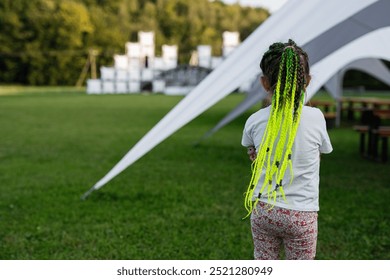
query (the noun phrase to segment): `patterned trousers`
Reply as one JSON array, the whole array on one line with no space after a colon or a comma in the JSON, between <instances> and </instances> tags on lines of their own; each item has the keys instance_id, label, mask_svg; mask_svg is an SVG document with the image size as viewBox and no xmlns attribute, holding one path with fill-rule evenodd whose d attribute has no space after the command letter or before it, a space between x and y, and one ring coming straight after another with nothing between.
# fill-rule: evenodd
<instances>
[{"instance_id":1,"label":"patterned trousers","mask_svg":"<svg viewBox=\"0 0 390 280\"><path fill-rule=\"evenodd\" d=\"M284 246L285 255L286 259L293 259L310 260L315 258L317 238L317 217L318 215L316 211L299 211L282 208L276 206L269 211L270 205L266 203L259 202L252 213L251 218L252 234L254 245L254 255L255 259L268 260L272 260L279 259L282 243Z\"/></svg>"}]
</instances>

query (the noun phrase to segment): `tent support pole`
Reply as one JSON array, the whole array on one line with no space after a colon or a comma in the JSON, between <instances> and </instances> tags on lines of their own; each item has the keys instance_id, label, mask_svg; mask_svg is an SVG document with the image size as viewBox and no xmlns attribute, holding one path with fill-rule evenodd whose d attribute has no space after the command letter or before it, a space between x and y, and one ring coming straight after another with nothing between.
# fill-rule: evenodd
<instances>
[{"instance_id":1,"label":"tent support pole","mask_svg":"<svg viewBox=\"0 0 390 280\"><path fill-rule=\"evenodd\" d=\"M81 200L84 200L95 190L93 186L91 189L90 189L85 193L81 196Z\"/></svg>"}]
</instances>

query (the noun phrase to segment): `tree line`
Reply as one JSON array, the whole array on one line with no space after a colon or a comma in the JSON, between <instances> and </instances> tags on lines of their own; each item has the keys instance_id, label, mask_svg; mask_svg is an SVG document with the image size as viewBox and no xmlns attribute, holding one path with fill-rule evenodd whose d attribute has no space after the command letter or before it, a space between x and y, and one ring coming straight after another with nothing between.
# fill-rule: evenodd
<instances>
[{"instance_id":1,"label":"tree line","mask_svg":"<svg viewBox=\"0 0 390 280\"><path fill-rule=\"evenodd\" d=\"M155 31L156 55L160 54L162 44L175 44L179 46L179 63L188 63L192 51L200 44L212 45L213 55L221 56L222 36L223 31L238 31L242 41L269 16L268 10L258 8L242 7L237 4L227 5L220 1L198 0L194 1L184 0L24 0L1 0L0 5L0 83L5 84L46 85L75 85L88 56L89 50L93 49L98 52L97 61L98 66L113 64L113 55L125 53L125 42L137 41L138 31Z\"/></svg>"}]
</instances>

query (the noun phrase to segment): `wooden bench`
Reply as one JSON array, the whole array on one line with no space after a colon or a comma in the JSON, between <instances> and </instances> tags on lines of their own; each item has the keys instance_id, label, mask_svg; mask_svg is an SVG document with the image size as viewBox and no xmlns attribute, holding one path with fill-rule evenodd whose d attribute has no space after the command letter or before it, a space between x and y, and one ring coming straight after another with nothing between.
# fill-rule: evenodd
<instances>
[{"instance_id":1,"label":"wooden bench","mask_svg":"<svg viewBox=\"0 0 390 280\"><path fill-rule=\"evenodd\" d=\"M327 129L335 128L336 124L336 104L334 101L314 100L310 100L308 105L314 107L319 108L323 113L326 121Z\"/></svg>"},{"instance_id":2,"label":"wooden bench","mask_svg":"<svg viewBox=\"0 0 390 280\"><path fill-rule=\"evenodd\" d=\"M330 129L335 127L336 125L336 112L325 112L324 115L326 122L327 129Z\"/></svg>"},{"instance_id":3,"label":"wooden bench","mask_svg":"<svg viewBox=\"0 0 390 280\"><path fill-rule=\"evenodd\" d=\"M373 112L374 115L378 117L382 120L386 120L390 119L390 109L374 109Z\"/></svg>"},{"instance_id":4,"label":"wooden bench","mask_svg":"<svg viewBox=\"0 0 390 280\"><path fill-rule=\"evenodd\" d=\"M367 125L357 125L353 127L354 130L360 133L359 151L362 156L368 156L369 154L369 149L370 145L368 145L367 151L366 148L366 134L368 138L370 138L369 131L369 126Z\"/></svg>"},{"instance_id":5,"label":"wooden bench","mask_svg":"<svg viewBox=\"0 0 390 280\"><path fill-rule=\"evenodd\" d=\"M374 136L375 136L373 152L374 153L373 155L375 159L384 163L387 162L388 158L388 139L390 136L390 127L386 126L381 126L372 131ZM379 140L383 141L382 142L382 146L381 151L379 157L378 154L378 148Z\"/></svg>"},{"instance_id":6,"label":"wooden bench","mask_svg":"<svg viewBox=\"0 0 390 280\"><path fill-rule=\"evenodd\" d=\"M360 134L359 149L361 156L367 158L378 161L384 163L388 161L388 143L390 136L390 126L380 126L376 128L372 129L367 125L357 125L352 128ZM379 154L378 153L380 141L382 143L381 148Z\"/></svg>"}]
</instances>

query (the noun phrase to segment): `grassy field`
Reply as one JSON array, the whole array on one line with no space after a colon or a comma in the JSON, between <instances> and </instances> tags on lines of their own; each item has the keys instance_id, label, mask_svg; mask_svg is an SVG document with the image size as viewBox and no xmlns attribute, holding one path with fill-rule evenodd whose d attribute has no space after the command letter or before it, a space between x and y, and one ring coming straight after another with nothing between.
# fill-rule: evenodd
<instances>
[{"instance_id":1,"label":"grassy field","mask_svg":"<svg viewBox=\"0 0 390 280\"><path fill-rule=\"evenodd\" d=\"M196 147L193 144L244 98L238 94L229 96L166 140L100 190L95 192L84 202L79 197L110 170L134 144L166 114L182 98L157 95L118 95L88 96L83 91L72 88L30 88L0 87L0 259L251 259L253 255L249 221L244 219L243 196L250 174L249 161L240 143L244 123L250 112L239 118ZM319 226L317 259L390 259L390 193L389 164L381 164L361 159L358 153L358 136L348 124L329 131L334 148L334 153L322 157Z\"/></svg>"}]
</instances>

